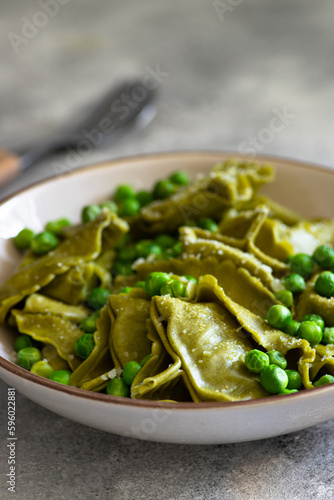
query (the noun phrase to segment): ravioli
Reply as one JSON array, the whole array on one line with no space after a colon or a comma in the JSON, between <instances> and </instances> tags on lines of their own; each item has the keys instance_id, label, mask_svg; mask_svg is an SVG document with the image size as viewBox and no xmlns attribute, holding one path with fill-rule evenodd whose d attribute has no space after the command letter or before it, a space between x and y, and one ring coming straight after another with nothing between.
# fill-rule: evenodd
<instances>
[{"instance_id":1,"label":"ravioli","mask_svg":"<svg viewBox=\"0 0 334 500\"><path fill-rule=\"evenodd\" d=\"M157 201L142 209L139 215L129 221L132 229L135 233L148 234L155 234L163 232L172 232L189 220L196 218L214 216L218 213L243 202L247 202L253 198L262 184L273 181L275 172L271 166L248 162L242 162L238 160L231 160L224 163L216 165L208 176L201 176L187 187L181 189L167 200Z\"/></svg>"},{"instance_id":2,"label":"ravioli","mask_svg":"<svg viewBox=\"0 0 334 500\"><path fill-rule=\"evenodd\" d=\"M294 338L270 327L262 318L236 303L226 295L213 276L205 275L200 278L196 296L193 301L189 301L168 296L156 296L152 299L151 318L156 331L150 336L155 340L155 347L161 353L163 346L173 361L160 373L150 373L150 365L134 382L132 388L132 397L138 397L153 391L157 391L158 387L180 376L194 401L238 401L269 396L259 382L259 376L249 371L245 364L245 355L256 346L268 351L275 349L286 355L290 353L289 359L291 368L300 370L305 387L312 387L309 376L309 366L315 359L316 353L305 340ZM294 356L290 355L294 350Z\"/></svg>"},{"instance_id":3,"label":"ravioli","mask_svg":"<svg viewBox=\"0 0 334 500\"><path fill-rule=\"evenodd\" d=\"M302 389L312 389L316 381L324 374L334 375L334 345L320 343L313 346L306 340L272 327L265 318L271 306L283 305L284 278L292 271L290 261L296 253L307 252L310 256L319 244L334 245L334 220L309 220L265 196L259 191L262 185L275 180L275 170L266 164L231 159L214 167L208 175L199 175L187 186L176 186L174 194L166 199L155 200L142 207L136 215L122 218L104 208L93 221L63 228L58 248L41 257L29 250L25 253L15 274L0 287L0 322L40 343L42 357L55 370L71 370L69 385L85 390L108 394L109 382L115 378L120 379L127 364L133 361L137 370L129 387L131 398L173 402L237 402L271 396L260 383L260 375L247 368L245 358L248 352L255 349L263 352L278 351L286 358L288 369L299 371L302 381ZM334 327L334 296L327 298L316 293L314 283L322 269L316 265L310 275L305 277L305 288L292 296L291 316L301 322L306 314L318 314L323 318L327 327ZM165 273L165 292L162 286L151 297L145 281L154 272ZM76 346L84 334L92 335L94 342L86 356L78 357ZM108 298L96 305L88 297L99 287ZM174 243L170 248L157 245L159 236ZM144 254L137 251L142 242L155 250ZM93 312L100 317L85 330ZM178 293L170 286L174 282L182 292ZM206 218L210 218L210 226L203 224Z\"/></svg>"},{"instance_id":4,"label":"ravioli","mask_svg":"<svg viewBox=\"0 0 334 500\"><path fill-rule=\"evenodd\" d=\"M34 258L27 266L19 268L18 272L3 284L0 289L0 321L4 323L9 310L23 299L31 294L36 292L50 284L55 278L67 272L72 268L91 262L100 257L102 246L102 235L105 228L114 235L114 246L128 228L126 222L107 211L103 211L96 219L89 223L76 229L53 251L37 259ZM64 295L68 296L68 291L65 285ZM57 298L61 298L58 283L58 289Z\"/></svg>"}]
</instances>

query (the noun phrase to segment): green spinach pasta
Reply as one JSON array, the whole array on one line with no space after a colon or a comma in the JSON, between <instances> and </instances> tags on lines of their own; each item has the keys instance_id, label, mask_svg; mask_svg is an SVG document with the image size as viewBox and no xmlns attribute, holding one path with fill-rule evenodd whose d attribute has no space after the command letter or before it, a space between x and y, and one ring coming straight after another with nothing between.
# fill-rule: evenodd
<instances>
[{"instance_id":1,"label":"green spinach pasta","mask_svg":"<svg viewBox=\"0 0 334 500\"><path fill-rule=\"evenodd\" d=\"M268 165L231 159L214 167L210 173L190 180L186 172L178 171L157 182L150 191L138 191L126 184L117 187L111 199L83 207L81 223L73 224L65 218L49 222L40 234L26 227L14 238L14 243L23 255L18 269L0 288L0 322L12 328L18 365L42 377L85 390L105 393L109 395L161 401L232 402L294 393L334 382L334 220L308 220L261 194L261 185L274 181L275 171Z\"/></svg>"}]
</instances>

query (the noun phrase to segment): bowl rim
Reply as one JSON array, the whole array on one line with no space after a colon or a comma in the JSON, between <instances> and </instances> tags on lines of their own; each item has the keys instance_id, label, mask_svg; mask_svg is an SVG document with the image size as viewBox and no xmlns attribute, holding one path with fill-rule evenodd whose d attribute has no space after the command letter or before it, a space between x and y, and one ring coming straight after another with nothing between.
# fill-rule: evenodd
<instances>
[{"instance_id":1,"label":"bowl rim","mask_svg":"<svg viewBox=\"0 0 334 500\"><path fill-rule=\"evenodd\" d=\"M258 399L238 401L198 402L175 402L167 401L143 400L111 396L103 393L99 393L61 384L34 374L10 361L0 355L0 376L1 374L1 369L5 370L23 379L53 390L72 396L102 403L115 404L123 406L143 408L161 408L175 410L201 410L224 409L232 411L234 409L245 407L264 406L266 407L283 403L292 398L299 398L299 401L306 397L310 400L310 394L309 390L277 397L274 395ZM317 394L331 392L334 388L327 385L311 389Z\"/></svg>"},{"instance_id":2,"label":"bowl rim","mask_svg":"<svg viewBox=\"0 0 334 500\"><path fill-rule=\"evenodd\" d=\"M61 384L39 376L19 366L0 355L0 375L3 370L38 385L72 396L98 402L138 408L161 408L173 410L204 410L221 409L230 410L242 407L267 406L282 404L292 398L301 400L306 397L310 400L310 394L309 390L287 395L282 395L278 398L272 396L256 399L239 401L199 402L175 402L125 398L112 396ZM314 162L308 162L301 160L291 159L277 155L257 155L251 158L233 150L180 150L118 157L100 162L94 163L81 167L72 169L67 172L41 180L15 191L0 201L0 207L15 197L38 187L50 184L72 176L84 175L94 169L112 168L127 163L140 164L144 161L163 160L174 157L185 158L197 158L202 157L207 160L221 156L222 160L229 156L247 161L254 161L283 164L295 168L300 168L326 172L334 174L334 169L329 166L321 165ZM333 391L333 387L329 385L315 388L311 390L312 394L324 394Z\"/></svg>"}]
</instances>

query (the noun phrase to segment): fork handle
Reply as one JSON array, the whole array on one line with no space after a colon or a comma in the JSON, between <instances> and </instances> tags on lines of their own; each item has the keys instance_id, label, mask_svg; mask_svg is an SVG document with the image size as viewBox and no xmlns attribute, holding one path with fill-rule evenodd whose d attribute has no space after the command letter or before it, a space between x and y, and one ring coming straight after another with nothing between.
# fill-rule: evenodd
<instances>
[{"instance_id":1,"label":"fork handle","mask_svg":"<svg viewBox=\"0 0 334 500\"><path fill-rule=\"evenodd\" d=\"M21 171L21 164L20 157L14 153L0 148L0 186L3 186L18 176Z\"/></svg>"}]
</instances>

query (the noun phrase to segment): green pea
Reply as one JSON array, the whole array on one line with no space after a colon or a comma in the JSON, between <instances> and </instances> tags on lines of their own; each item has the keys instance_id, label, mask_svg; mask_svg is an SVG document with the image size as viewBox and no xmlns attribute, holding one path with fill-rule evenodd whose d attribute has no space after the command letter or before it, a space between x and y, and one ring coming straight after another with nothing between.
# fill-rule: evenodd
<instances>
[{"instance_id":1,"label":"green pea","mask_svg":"<svg viewBox=\"0 0 334 500\"><path fill-rule=\"evenodd\" d=\"M139 191L136 195L136 198L140 204L141 207L144 207L150 204L153 200L153 194L150 192L145 190L141 190L143 191Z\"/></svg>"},{"instance_id":2,"label":"green pea","mask_svg":"<svg viewBox=\"0 0 334 500\"><path fill-rule=\"evenodd\" d=\"M70 226L71 224L70 220L67 218L62 218L55 221L51 221L46 224L45 229L47 232L51 232L57 236L61 235L63 228L66 227Z\"/></svg>"},{"instance_id":3,"label":"green pea","mask_svg":"<svg viewBox=\"0 0 334 500\"><path fill-rule=\"evenodd\" d=\"M326 345L329 344L334 344L334 327L325 327L324 329L322 343Z\"/></svg>"},{"instance_id":4,"label":"green pea","mask_svg":"<svg viewBox=\"0 0 334 500\"><path fill-rule=\"evenodd\" d=\"M123 275L129 275L133 274L132 263L131 261L121 261L116 260L113 264L113 268L116 273L116 274Z\"/></svg>"},{"instance_id":5,"label":"green pea","mask_svg":"<svg viewBox=\"0 0 334 500\"><path fill-rule=\"evenodd\" d=\"M97 329L97 319L99 318L100 314L100 310L95 310L91 315L86 318L83 319L80 324L80 328L86 333L94 333Z\"/></svg>"},{"instance_id":6,"label":"green pea","mask_svg":"<svg viewBox=\"0 0 334 500\"><path fill-rule=\"evenodd\" d=\"M332 272L328 271L323 271L317 278L314 286L314 290L320 295L328 298L332 296L334 292L334 275Z\"/></svg>"},{"instance_id":7,"label":"green pea","mask_svg":"<svg viewBox=\"0 0 334 500\"><path fill-rule=\"evenodd\" d=\"M299 339L300 338L307 340L311 346L312 347L313 347L321 342L323 335L323 331L321 327L316 323L312 321L306 321L301 323L298 332Z\"/></svg>"},{"instance_id":8,"label":"green pea","mask_svg":"<svg viewBox=\"0 0 334 500\"><path fill-rule=\"evenodd\" d=\"M174 279L169 282L169 283L171 286L174 296L175 297L184 297L186 292L186 286L183 282L178 279Z\"/></svg>"},{"instance_id":9,"label":"green pea","mask_svg":"<svg viewBox=\"0 0 334 500\"><path fill-rule=\"evenodd\" d=\"M65 385L69 385L70 376L72 375L72 372L68 370L56 370L52 372L49 378L51 380L55 382L60 383Z\"/></svg>"},{"instance_id":10,"label":"green pea","mask_svg":"<svg viewBox=\"0 0 334 500\"><path fill-rule=\"evenodd\" d=\"M173 183L182 186L184 186L189 184L190 180L188 173L180 170L173 173L169 176L169 180Z\"/></svg>"},{"instance_id":11,"label":"green pea","mask_svg":"<svg viewBox=\"0 0 334 500\"><path fill-rule=\"evenodd\" d=\"M124 293L122 294L128 294L132 289L132 287L127 286L129 287L124 287L118 291L118 294Z\"/></svg>"},{"instance_id":12,"label":"green pea","mask_svg":"<svg viewBox=\"0 0 334 500\"><path fill-rule=\"evenodd\" d=\"M30 370L33 364L38 361L42 359L42 356L40 350L34 347L26 347L21 349L20 349L17 354L18 360L18 365L23 368Z\"/></svg>"},{"instance_id":13,"label":"green pea","mask_svg":"<svg viewBox=\"0 0 334 500\"><path fill-rule=\"evenodd\" d=\"M142 368L141 364L135 361L130 361L132 362L129 362L125 365L123 370L122 377L124 381L127 385L131 385L136 376Z\"/></svg>"},{"instance_id":14,"label":"green pea","mask_svg":"<svg viewBox=\"0 0 334 500\"><path fill-rule=\"evenodd\" d=\"M106 305L108 298L111 293L110 290L106 289L102 287L97 287L93 289L92 289L88 295L87 300L88 305L93 309L96 310L100 309L104 306Z\"/></svg>"},{"instance_id":15,"label":"green pea","mask_svg":"<svg viewBox=\"0 0 334 500\"><path fill-rule=\"evenodd\" d=\"M262 371L264 367L269 365L269 356L265 353L259 350L255 349L252 350L247 352L246 356L245 357L245 363L247 367L251 372L255 373L259 373Z\"/></svg>"},{"instance_id":16,"label":"green pea","mask_svg":"<svg viewBox=\"0 0 334 500\"><path fill-rule=\"evenodd\" d=\"M173 291L171 285L168 283L164 283L166 284L163 284L160 290L159 295L170 295L171 297L175 296L173 294Z\"/></svg>"},{"instance_id":17,"label":"green pea","mask_svg":"<svg viewBox=\"0 0 334 500\"><path fill-rule=\"evenodd\" d=\"M50 378L52 372L54 371L51 365L50 365L45 361L42 360L35 362L32 366L30 371L35 374L48 379Z\"/></svg>"},{"instance_id":18,"label":"green pea","mask_svg":"<svg viewBox=\"0 0 334 500\"><path fill-rule=\"evenodd\" d=\"M166 273L162 272L151 272L146 279L145 283L145 287L146 291L151 297L155 295L159 295L161 287L171 279L170 275Z\"/></svg>"},{"instance_id":19,"label":"green pea","mask_svg":"<svg viewBox=\"0 0 334 500\"><path fill-rule=\"evenodd\" d=\"M321 327L322 331L323 330L325 326L325 322L321 316L316 314L308 314L303 317L301 321L303 322L307 321L311 321L317 324Z\"/></svg>"},{"instance_id":20,"label":"green pea","mask_svg":"<svg viewBox=\"0 0 334 500\"><path fill-rule=\"evenodd\" d=\"M23 228L14 238L13 241L15 246L21 251L26 250L30 247L32 240L36 233L32 230L27 228Z\"/></svg>"},{"instance_id":21,"label":"green pea","mask_svg":"<svg viewBox=\"0 0 334 500\"><path fill-rule=\"evenodd\" d=\"M313 273L314 267L314 262L312 258L308 255L303 253L299 253L299 254L294 255L290 261L290 265L292 272L300 275L304 277L306 277Z\"/></svg>"},{"instance_id":22,"label":"green pea","mask_svg":"<svg viewBox=\"0 0 334 500\"><path fill-rule=\"evenodd\" d=\"M268 351L267 354L269 358L269 363L272 364L276 365L283 369L285 369L287 366L287 361L283 354L276 350L270 350L272 351Z\"/></svg>"},{"instance_id":23,"label":"green pea","mask_svg":"<svg viewBox=\"0 0 334 500\"><path fill-rule=\"evenodd\" d=\"M282 328L283 332L294 337L298 337L298 333L299 329L301 323L297 321L293 320L284 327Z\"/></svg>"},{"instance_id":24,"label":"green pea","mask_svg":"<svg viewBox=\"0 0 334 500\"><path fill-rule=\"evenodd\" d=\"M289 290L280 290L275 293L275 297L281 302L283 303L283 305L289 308L291 308L293 304L293 293Z\"/></svg>"},{"instance_id":25,"label":"green pea","mask_svg":"<svg viewBox=\"0 0 334 500\"><path fill-rule=\"evenodd\" d=\"M145 281L139 281L135 283L134 287L138 288L142 288L142 289L146 290L146 288Z\"/></svg>"},{"instance_id":26,"label":"green pea","mask_svg":"<svg viewBox=\"0 0 334 500\"><path fill-rule=\"evenodd\" d=\"M120 249L117 254L117 259L124 261L134 261L137 257L137 252L135 247L133 246L128 246Z\"/></svg>"},{"instance_id":27,"label":"green pea","mask_svg":"<svg viewBox=\"0 0 334 500\"><path fill-rule=\"evenodd\" d=\"M18 336L15 342L14 347L16 351L17 352L24 348L29 347L33 347L33 341L31 337L25 334Z\"/></svg>"},{"instance_id":28,"label":"green pea","mask_svg":"<svg viewBox=\"0 0 334 500\"><path fill-rule=\"evenodd\" d=\"M291 312L290 311L287 307L280 305L273 305L269 310L266 318L269 324L274 327L280 329L285 327L291 322L292 318Z\"/></svg>"},{"instance_id":29,"label":"green pea","mask_svg":"<svg viewBox=\"0 0 334 500\"><path fill-rule=\"evenodd\" d=\"M317 381L313 382L314 387L318 387L329 384L334 383L334 376L327 374L325 375L324 375L319 379Z\"/></svg>"},{"instance_id":30,"label":"green pea","mask_svg":"<svg viewBox=\"0 0 334 500\"><path fill-rule=\"evenodd\" d=\"M87 359L90 355L95 347L95 343L93 334L89 333L85 333L75 342L74 346L74 350L77 356L83 359Z\"/></svg>"},{"instance_id":31,"label":"green pea","mask_svg":"<svg viewBox=\"0 0 334 500\"><path fill-rule=\"evenodd\" d=\"M110 200L107 200L99 204L99 207L102 209L106 209L112 213L118 214L117 213L118 211L118 207L116 203Z\"/></svg>"},{"instance_id":32,"label":"green pea","mask_svg":"<svg viewBox=\"0 0 334 500\"><path fill-rule=\"evenodd\" d=\"M119 185L116 190L114 196L114 200L118 203L130 198L135 198L136 194L135 190L131 185L127 184L122 184L124 185Z\"/></svg>"},{"instance_id":33,"label":"green pea","mask_svg":"<svg viewBox=\"0 0 334 500\"><path fill-rule=\"evenodd\" d=\"M183 277L189 281L191 281L197 285L198 284L198 280L194 277L189 275L184 275Z\"/></svg>"},{"instance_id":34,"label":"green pea","mask_svg":"<svg viewBox=\"0 0 334 500\"><path fill-rule=\"evenodd\" d=\"M146 355L140 362L141 367L143 367L149 360L150 358L151 360L152 354L151 352L150 354Z\"/></svg>"},{"instance_id":35,"label":"green pea","mask_svg":"<svg viewBox=\"0 0 334 500\"><path fill-rule=\"evenodd\" d=\"M92 221L96 219L96 218L101 212L101 207L95 204L91 204L84 207L83 208L81 214L81 218L83 223L87 223Z\"/></svg>"},{"instance_id":36,"label":"green pea","mask_svg":"<svg viewBox=\"0 0 334 500\"><path fill-rule=\"evenodd\" d=\"M173 297L185 297L186 293L186 288L185 284L180 281L176 279L173 280L169 282L169 283L172 289L173 295Z\"/></svg>"},{"instance_id":37,"label":"green pea","mask_svg":"<svg viewBox=\"0 0 334 500\"><path fill-rule=\"evenodd\" d=\"M157 236L154 241L162 250L167 250L165 249L170 248L176 243L175 238L167 234L161 234Z\"/></svg>"},{"instance_id":38,"label":"green pea","mask_svg":"<svg viewBox=\"0 0 334 500\"><path fill-rule=\"evenodd\" d=\"M264 389L268 392L272 394L277 394L281 392L287 388L288 382L288 377L286 373L283 369L278 366L274 364L269 365L264 367L260 374L260 382Z\"/></svg>"},{"instance_id":39,"label":"green pea","mask_svg":"<svg viewBox=\"0 0 334 500\"><path fill-rule=\"evenodd\" d=\"M166 199L173 195L174 194L176 190L175 185L174 183L168 180L159 180L155 185L153 189L153 195L154 199Z\"/></svg>"},{"instance_id":40,"label":"green pea","mask_svg":"<svg viewBox=\"0 0 334 500\"><path fill-rule=\"evenodd\" d=\"M297 390L301 389L303 384L302 382L302 378L299 372L295 370L287 369L285 371L288 377L288 382L287 389L290 390Z\"/></svg>"},{"instance_id":41,"label":"green pea","mask_svg":"<svg viewBox=\"0 0 334 500\"><path fill-rule=\"evenodd\" d=\"M315 261L321 268L325 269L329 269L333 268L334 264L334 250L330 247L327 245L319 245L315 250L313 254L313 257Z\"/></svg>"},{"instance_id":42,"label":"green pea","mask_svg":"<svg viewBox=\"0 0 334 500\"><path fill-rule=\"evenodd\" d=\"M179 240L177 243L175 243L171 249L171 257L177 257L181 254L182 250L182 244Z\"/></svg>"},{"instance_id":43,"label":"green pea","mask_svg":"<svg viewBox=\"0 0 334 500\"><path fill-rule=\"evenodd\" d=\"M169 294L173 297L184 297L186 292L186 286L180 281L176 279L173 279L167 283L163 284L160 290L160 295L165 295Z\"/></svg>"},{"instance_id":44,"label":"green pea","mask_svg":"<svg viewBox=\"0 0 334 500\"><path fill-rule=\"evenodd\" d=\"M139 212L141 207L139 202L137 199L133 198L129 198L122 200L119 205L119 216L122 217L131 217L135 215Z\"/></svg>"},{"instance_id":45,"label":"green pea","mask_svg":"<svg viewBox=\"0 0 334 500\"><path fill-rule=\"evenodd\" d=\"M211 232L215 232L218 230L218 226L213 219L209 218L200 218L198 221L198 226L203 229L207 230Z\"/></svg>"},{"instance_id":46,"label":"green pea","mask_svg":"<svg viewBox=\"0 0 334 500\"><path fill-rule=\"evenodd\" d=\"M43 255L53 250L58 246L59 242L58 238L52 233L45 231L38 234L32 239L31 246L32 251L37 255Z\"/></svg>"},{"instance_id":47,"label":"green pea","mask_svg":"<svg viewBox=\"0 0 334 500\"><path fill-rule=\"evenodd\" d=\"M126 384L122 378L114 378L109 381L107 386L106 389L106 393L109 395L119 397L129 397L130 393L128 385Z\"/></svg>"},{"instance_id":48,"label":"green pea","mask_svg":"<svg viewBox=\"0 0 334 500\"><path fill-rule=\"evenodd\" d=\"M286 289L291 291L293 293L298 293L302 292L305 288L306 286L304 278L299 274L293 273L288 275L283 279L283 283Z\"/></svg>"},{"instance_id":49,"label":"green pea","mask_svg":"<svg viewBox=\"0 0 334 500\"><path fill-rule=\"evenodd\" d=\"M141 240L135 245L135 249L138 257L146 258L150 255L156 255L161 254L161 247L155 243L151 240Z\"/></svg>"}]
</instances>

